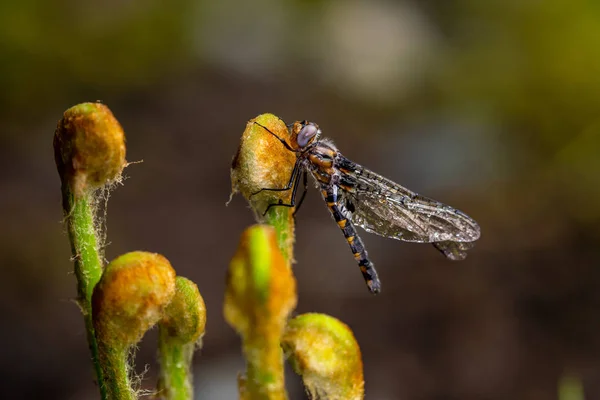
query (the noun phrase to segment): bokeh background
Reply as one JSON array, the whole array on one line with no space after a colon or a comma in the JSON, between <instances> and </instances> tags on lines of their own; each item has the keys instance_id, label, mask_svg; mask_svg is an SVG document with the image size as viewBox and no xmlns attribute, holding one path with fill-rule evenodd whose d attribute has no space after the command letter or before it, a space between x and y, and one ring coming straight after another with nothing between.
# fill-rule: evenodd
<instances>
[{"instance_id":1,"label":"bokeh background","mask_svg":"<svg viewBox=\"0 0 600 400\"><path fill-rule=\"evenodd\" d=\"M589 399L600 398L600 3L590 0L475 0L191 1L0 1L0 262L3 272L0 281L0 379L3 399L97 399L81 315L72 300L76 293L68 240L61 222L60 190L51 147L53 131L64 110L78 102L103 100L126 129L129 161L144 160L126 169L126 183L112 193L108 211L108 260L133 249L164 253L179 273L197 282L209 310L204 347L194 361L198 399L236 399L236 374L243 369L239 339L221 317L225 272L242 230L254 221L241 196L225 207L230 191L229 166L247 119L269 111L289 122L300 119L316 121L347 157L418 192L464 210L482 225L482 237L465 262L449 262L430 246L404 243L362 234L383 281L384 293L374 298L366 290L351 253L316 190L311 190L297 220L296 274L299 286L298 313L312 311L332 314L351 326L363 351L367 399L555 399L564 377L580 379ZM155 332L147 334L135 359L139 373L148 365L143 386L151 389L156 381ZM305 399L299 379L288 374L291 399Z\"/></svg>"}]
</instances>

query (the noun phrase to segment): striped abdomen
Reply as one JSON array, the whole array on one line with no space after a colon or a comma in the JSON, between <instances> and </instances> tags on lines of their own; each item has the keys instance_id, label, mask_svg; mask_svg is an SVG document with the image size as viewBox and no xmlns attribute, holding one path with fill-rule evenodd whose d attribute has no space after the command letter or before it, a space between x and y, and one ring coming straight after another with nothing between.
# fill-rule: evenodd
<instances>
[{"instance_id":1,"label":"striped abdomen","mask_svg":"<svg viewBox=\"0 0 600 400\"><path fill-rule=\"evenodd\" d=\"M331 183L329 184L321 183L321 192L333 217L342 231L348 243L359 266L364 279L370 291L375 294L380 292L381 286L378 276L373 263L369 260L367 252L362 241L356 232L355 228L350 219L346 217L347 212L344 207L338 204L338 198L337 193L338 187Z\"/></svg>"}]
</instances>

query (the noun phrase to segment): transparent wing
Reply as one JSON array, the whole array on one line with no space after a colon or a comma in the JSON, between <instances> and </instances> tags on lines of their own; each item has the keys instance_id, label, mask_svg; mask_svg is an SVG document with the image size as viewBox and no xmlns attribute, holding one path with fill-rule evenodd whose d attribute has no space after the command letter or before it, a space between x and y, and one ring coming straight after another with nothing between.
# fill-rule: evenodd
<instances>
[{"instance_id":1,"label":"transparent wing","mask_svg":"<svg viewBox=\"0 0 600 400\"><path fill-rule=\"evenodd\" d=\"M434 243L435 247L451 259L463 259L466 255L465 251L474 246L472 242L480 238L480 229L477 223L467 215L451 207L413 192L339 155L338 165L342 190L342 198L348 210L353 213L352 220L355 224L372 233L391 238L412 242Z\"/></svg>"},{"instance_id":2,"label":"transparent wing","mask_svg":"<svg viewBox=\"0 0 600 400\"><path fill-rule=\"evenodd\" d=\"M470 249L474 246L474 242L459 242L445 241L443 242L434 242L433 245L448 258L452 260L461 260L465 259L467 255L466 251Z\"/></svg>"}]
</instances>

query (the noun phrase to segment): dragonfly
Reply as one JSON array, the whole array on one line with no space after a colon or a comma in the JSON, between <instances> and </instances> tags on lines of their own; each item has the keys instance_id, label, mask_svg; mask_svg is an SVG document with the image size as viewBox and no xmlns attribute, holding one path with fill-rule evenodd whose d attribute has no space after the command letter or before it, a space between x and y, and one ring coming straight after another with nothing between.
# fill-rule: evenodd
<instances>
[{"instance_id":1,"label":"dragonfly","mask_svg":"<svg viewBox=\"0 0 600 400\"><path fill-rule=\"evenodd\" d=\"M449 260L463 260L480 235L480 228L476 221L464 213L445 204L418 194L348 159L341 154L331 140L322 137L322 131L316 123L303 120L287 125L290 132L289 143L258 122L254 122L279 140L287 150L296 153L297 158L288 183L284 188L264 188L254 193L255 195L263 191L291 191L290 202L286 203L281 200L268 206L265 213L272 207L278 206L291 207L297 212L307 192L307 175L312 175L333 218L341 230L352 252L370 292L377 295L381 290L381 284L376 270L355 227L359 226L368 232L385 237L409 242L430 243ZM304 187L300 200L296 202L297 192L302 176Z\"/></svg>"}]
</instances>

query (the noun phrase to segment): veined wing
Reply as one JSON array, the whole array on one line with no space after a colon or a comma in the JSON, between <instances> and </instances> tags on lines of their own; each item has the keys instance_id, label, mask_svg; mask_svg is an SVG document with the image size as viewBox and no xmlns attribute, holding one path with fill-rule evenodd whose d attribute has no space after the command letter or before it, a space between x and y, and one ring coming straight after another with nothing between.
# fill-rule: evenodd
<instances>
[{"instance_id":1,"label":"veined wing","mask_svg":"<svg viewBox=\"0 0 600 400\"><path fill-rule=\"evenodd\" d=\"M435 247L451 259L463 259L466 255L465 251L473 246L473 242L480 237L480 229L477 223L467 215L451 207L413 192L390 180L372 172L338 154L336 165L341 174L340 181L343 200L348 210L353 213L352 220L355 224L372 233L391 238L412 242L434 243Z\"/></svg>"}]
</instances>

